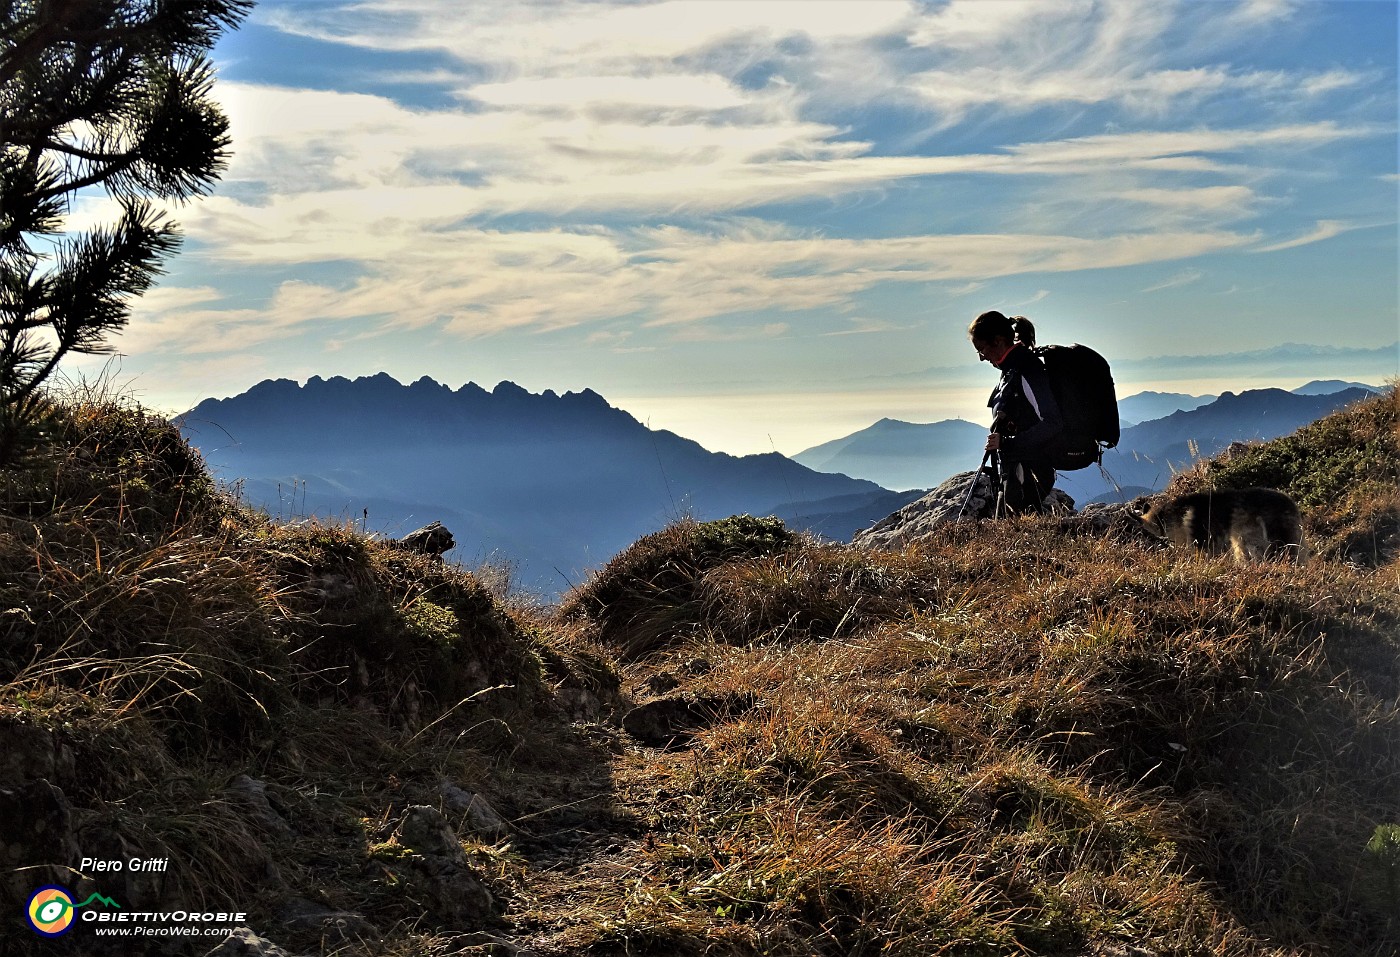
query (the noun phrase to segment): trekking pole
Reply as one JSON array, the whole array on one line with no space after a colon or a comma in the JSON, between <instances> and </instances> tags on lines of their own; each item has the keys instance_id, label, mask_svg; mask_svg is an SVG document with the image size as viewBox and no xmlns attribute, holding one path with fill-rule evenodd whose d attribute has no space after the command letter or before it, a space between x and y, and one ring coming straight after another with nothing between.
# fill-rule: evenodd
<instances>
[{"instance_id":1,"label":"trekking pole","mask_svg":"<svg viewBox=\"0 0 1400 957\"><path fill-rule=\"evenodd\" d=\"M981 476L995 453L989 448L985 453L981 462L978 468L974 473L964 500L955 521L961 520L977 486L979 477Z\"/></svg>"},{"instance_id":2,"label":"trekking pole","mask_svg":"<svg viewBox=\"0 0 1400 957\"><path fill-rule=\"evenodd\" d=\"M993 490L995 497L995 504L993 512L993 518L999 520L1004 517L1005 495L1006 490L1001 469L1000 456L998 451L994 456L991 473Z\"/></svg>"}]
</instances>

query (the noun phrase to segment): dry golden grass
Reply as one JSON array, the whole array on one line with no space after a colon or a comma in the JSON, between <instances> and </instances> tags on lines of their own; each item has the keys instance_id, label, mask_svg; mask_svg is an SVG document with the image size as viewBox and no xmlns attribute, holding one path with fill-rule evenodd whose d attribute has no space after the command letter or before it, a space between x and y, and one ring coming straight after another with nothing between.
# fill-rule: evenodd
<instances>
[{"instance_id":1,"label":"dry golden grass","mask_svg":"<svg viewBox=\"0 0 1400 957\"><path fill-rule=\"evenodd\" d=\"M664 535L646 542L648 564L672 568L668 590L685 602L589 607L600 640L623 642L626 684L644 695L657 686L697 701L750 701L738 715L724 709L683 743L681 755L638 773L644 792L676 795L655 805L656 844L635 847L628 868L647 876L616 920L617 899L597 900L596 952L625 944L638 954L722 940L735 953L1111 953L1132 944L1161 954L1286 954L1330 947L1379 956L1400 944L1384 880L1363 852L1378 825L1400 819L1400 585L1387 544L1370 560L1335 544L1338 526L1387 543L1395 489L1381 481L1306 509L1312 531L1328 540L1325 557L1300 568L1276 562L1247 566L1110 538L1066 537L1055 523L1030 519L952 526L938 543L897 552L871 552L798 540L764 553L669 563L657 552ZM1199 470L1232 485L1264 482L1244 461L1310 463L1317 474L1294 474L1293 490L1396 474L1393 394L1319 424L1285 452L1267 445L1232 456L1233 465ZM589 588L623 595L633 557L624 553ZM1365 448L1360 472L1331 460Z\"/></svg>"},{"instance_id":2,"label":"dry golden grass","mask_svg":"<svg viewBox=\"0 0 1400 957\"><path fill-rule=\"evenodd\" d=\"M0 478L0 728L37 727L74 753L81 775L51 767L85 827L180 859L187 898L249 909L257 928L297 952L355 956L503 952L516 945L544 955L1214 955L1393 954L1400 945L1397 861L1384 826L1400 823L1400 588L1395 397L1391 395L1180 477L1178 486L1276 484L1300 498L1319 555L1305 565L1232 563L1111 537L1067 534L1051 519L957 524L923 547L881 552L810 541L765 518L679 523L635 544L552 611L504 602L497 583L399 551L340 524L271 522L215 489L195 457L166 424L126 407L86 403L61 412L58 442ZM406 806L443 803L441 780L484 793L513 823L512 837L492 844L463 829L464 849L499 901L496 915L469 926L430 919L410 891L393 831ZM663 694L694 703L691 726L667 748L640 747L616 728L616 709ZM286 924L281 905L292 896L362 915L372 930L346 940ZM292 829L278 838L249 821L227 789L239 772L264 781Z\"/></svg>"},{"instance_id":3,"label":"dry golden grass","mask_svg":"<svg viewBox=\"0 0 1400 957\"><path fill-rule=\"evenodd\" d=\"M815 545L710 568L700 575L684 642L628 669L635 685L657 671L686 676L683 660L709 662L678 690L699 697L750 698L753 707L698 732L660 790L682 796L658 814L659 843L639 849L631 869L647 875L616 920L617 902L596 904L613 922L599 927L598 952L625 939L637 954L718 936L762 953L1079 953L1131 943L1157 953L1280 954L1344 940L1357 953L1385 953L1396 944L1381 900L1366 886L1361 853L1376 824L1400 817L1399 602L1387 574L1330 563L1249 567L1103 540L1063 538L1053 524L1025 521L955 530L936 548L870 555ZM867 585L832 601L856 564L865 564Z\"/></svg>"}]
</instances>

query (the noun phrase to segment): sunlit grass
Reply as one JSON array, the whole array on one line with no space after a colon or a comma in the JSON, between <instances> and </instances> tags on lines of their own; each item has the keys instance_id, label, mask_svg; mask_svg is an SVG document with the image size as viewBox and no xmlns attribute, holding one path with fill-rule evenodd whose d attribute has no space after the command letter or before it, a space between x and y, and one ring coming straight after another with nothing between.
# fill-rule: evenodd
<instances>
[{"instance_id":1,"label":"sunlit grass","mask_svg":"<svg viewBox=\"0 0 1400 957\"><path fill-rule=\"evenodd\" d=\"M918 546L885 552L814 541L761 518L679 522L634 544L553 609L512 601L500 572L478 575L399 550L345 523L272 521L218 488L168 424L117 402L56 406L52 444L0 478L0 731L37 748L9 758L19 781L40 777L63 789L84 839L180 861L184 900L249 910L257 929L299 953L409 956L517 946L548 955L1066 954L1299 955L1327 950L1380 957L1398 948L1391 828L1400 825L1400 491L1370 477L1396 474L1395 397L1388 395L1275 443L1237 451L1178 479L1180 486L1278 483L1301 499L1316 555L1307 563L1236 563L1117 537L1070 533L1052 518L960 523ZM470 927L434 919L415 894L394 829L407 807L442 808L498 909ZM692 726L665 748L641 747L616 728L621 710L661 696L697 703ZM452 810L443 783L487 795L512 824L506 837L475 834L465 812ZM357 916L349 938L289 922L289 898ZM263 784L281 825L251 817L231 784L244 773Z\"/></svg>"}]
</instances>

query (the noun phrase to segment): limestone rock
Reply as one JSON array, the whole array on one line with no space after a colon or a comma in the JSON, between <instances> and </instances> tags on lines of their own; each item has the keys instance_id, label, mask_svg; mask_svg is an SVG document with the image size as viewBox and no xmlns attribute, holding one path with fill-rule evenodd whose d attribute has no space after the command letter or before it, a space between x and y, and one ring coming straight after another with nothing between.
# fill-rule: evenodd
<instances>
[{"instance_id":1,"label":"limestone rock","mask_svg":"<svg viewBox=\"0 0 1400 957\"><path fill-rule=\"evenodd\" d=\"M507 839L513 833L510 825L481 794L460 788L452 782L445 780L440 785L440 792L443 797L445 806L450 810L464 815L467 823L476 834L493 842Z\"/></svg>"},{"instance_id":2,"label":"limestone rock","mask_svg":"<svg viewBox=\"0 0 1400 957\"><path fill-rule=\"evenodd\" d=\"M446 819L437 809L427 805L418 805L407 808L397 833L398 841L404 846L425 856L441 857L456 862L465 863L465 855L457 836Z\"/></svg>"},{"instance_id":3,"label":"limestone rock","mask_svg":"<svg viewBox=\"0 0 1400 957\"><path fill-rule=\"evenodd\" d=\"M1140 503L1095 503L1086 506L1079 512L1061 519L1061 528L1072 534L1090 534L1100 536L1109 536L1126 541L1152 541L1153 538L1133 515Z\"/></svg>"},{"instance_id":4,"label":"limestone rock","mask_svg":"<svg viewBox=\"0 0 1400 957\"><path fill-rule=\"evenodd\" d=\"M440 522L435 521L428 525L407 534L396 542L397 547L423 554L438 557L455 546L455 541L451 532Z\"/></svg>"},{"instance_id":5,"label":"limestone rock","mask_svg":"<svg viewBox=\"0 0 1400 957\"><path fill-rule=\"evenodd\" d=\"M411 852L395 861L395 868L407 886L407 892L425 911L428 918L443 926L459 927L480 922L492 916L494 901L488 888L468 862L457 835L437 808L418 804L407 809L396 833L398 843Z\"/></svg>"},{"instance_id":6,"label":"limestone rock","mask_svg":"<svg viewBox=\"0 0 1400 957\"><path fill-rule=\"evenodd\" d=\"M10 785L39 780L47 780L61 785L72 781L75 773L75 759L72 749L55 733L32 724L14 722L0 724L0 782Z\"/></svg>"},{"instance_id":7,"label":"limestone rock","mask_svg":"<svg viewBox=\"0 0 1400 957\"><path fill-rule=\"evenodd\" d=\"M754 707L755 703L751 696L737 695L706 695L695 697L676 695L653 700L635 707L622 718L623 730L642 743L657 747L665 747L683 742L695 731L714 723L716 719L739 713Z\"/></svg>"},{"instance_id":8,"label":"limestone rock","mask_svg":"<svg viewBox=\"0 0 1400 957\"><path fill-rule=\"evenodd\" d=\"M279 917L283 925L290 931L309 931L319 934L323 941L330 942L348 943L360 939L373 939L380 932L364 915L352 912L336 910L300 897L292 897L284 902L279 912Z\"/></svg>"},{"instance_id":9,"label":"limestone rock","mask_svg":"<svg viewBox=\"0 0 1400 957\"><path fill-rule=\"evenodd\" d=\"M853 537L853 544L866 547L885 548L899 548L925 539L935 534L938 528L956 521L992 518L996 501L996 491L987 472L975 471L955 475L927 494ZM1063 514L1074 512L1074 501L1059 489L1052 489L1045 501L1047 511Z\"/></svg>"},{"instance_id":10,"label":"limestone rock","mask_svg":"<svg viewBox=\"0 0 1400 957\"><path fill-rule=\"evenodd\" d=\"M125 906L152 906L164 900L168 876L163 869L134 869L127 867L120 871L87 873L76 885L64 882L59 883L72 887L81 897L86 897L94 891L99 891L120 901ZM84 856L107 861L153 860L165 858L167 870L170 854L162 845L148 841L139 845L130 840L110 823L99 819L77 829L77 841Z\"/></svg>"},{"instance_id":11,"label":"limestone rock","mask_svg":"<svg viewBox=\"0 0 1400 957\"><path fill-rule=\"evenodd\" d=\"M266 783L241 773L226 788L224 794L229 803L239 808L246 820L269 837L288 838L292 836L292 828L275 806L269 795Z\"/></svg>"}]
</instances>

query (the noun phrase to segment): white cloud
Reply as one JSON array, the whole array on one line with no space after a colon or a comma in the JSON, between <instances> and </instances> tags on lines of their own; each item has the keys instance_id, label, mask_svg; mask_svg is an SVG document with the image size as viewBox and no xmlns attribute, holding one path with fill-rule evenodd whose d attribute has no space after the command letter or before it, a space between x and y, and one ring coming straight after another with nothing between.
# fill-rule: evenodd
<instances>
[{"instance_id":1,"label":"white cloud","mask_svg":"<svg viewBox=\"0 0 1400 957\"><path fill-rule=\"evenodd\" d=\"M634 315L653 328L674 328L676 336L691 340L786 333L804 314L848 310L854 296L885 283L981 282L997 276L1107 268L1197 256L1245 246L1256 237L1231 233L1149 233L1101 238L1009 234L916 236L861 240L812 237L779 238L742 229L704 233L674 229L580 235L561 232L507 233L466 230L442 234L440 243L370 266L363 276L343 288L307 282L283 282L265 307L216 308L204 289L174 290L140 303L124 341L144 351L207 353L248 349L281 338L313 331L331 341L349 321L371 319L376 335L429 326L470 338L522 328L554 329L595 324ZM737 332L706 329L705 321L739 313L788 313L795 318ZM877 331L868 323L855 331Z\"/></svg>"},{"instance_id":2,"label":"white cloud","mask_svg":"<svg viewBox=\"0 0 1400 957\"><path fill-rule=\"evenodd\" d=\"M1299 85L1300 91L1309 96L1315 97L1325 95L1340 90L1352 88L1368 79L1357 72L1338 70L1332 70L1327 72L1304 78Z\"/></svg>"},{"instance_id":3,"label":"white cloud","mask_svg":"<svg viewBox=\"0 0 1400 957\"><path fill-rule=\"evenodd\" d=\"M914 327L910 325L897 323L889 320L861 316L848 319L846 328L826 332L821 334L826 337L834 337L856 335L879 334L894 332L904 332Z\"/></svg>"},{"instance_id":4,"label":"white cloud","mask_svg":"<svg viewBox=\"0 0 1400 957\"><path fill-rule=\"evenodd\" d=\"M902 29L915 10L906 0L832 0L804 5L796 17L791 0L747 0L725 3L719 16L713 0L672 0L660 3L604 2L563 2L546 6L513 2L460 4L455 0L379 0L348 5L301 5L270 11L268 21L288 32L375 49L440 51L465 62L482 63L515 73L552 76L614 71L618 66L659 65L729 42L769 47L789 38L820 42L890 34Z\"/></svg>"},{"instance_id":5,"label":"white cloud","mask_svg":"<svg viewBox=\"0 0 1400 957\"><path fill-rule=\"evenodd\" d=\"M1029 163L1045 168L1107 168L1107 164L1150 163L1160 169L1175 161L1182 170L1221 170L1221 162L1207 157L1235 154L1248 150L1308 148L1349 138L1373 135L1378 131L1368 128L1345 127L1332 121L1320 121L1250 129L1207 129L1111 133L1040 143L1029 143L1010 147L1008 152Z\"/></svg>"},{"instance_id":6,"label":"white cloud","mask_svg":"<svg viewBox=\"0 0 1400 957\"><path fill-rule=\"evenodd\" d=\"M869 144L841 139L836 127L800 120L792 103L754 95L750 118L699 116L675 123L544 115L527 112L408 109L384 97L230 84L222 87L238 148L226 180L230 188L181 212L186 230L217 258L247 263L383 262L444 243L466 223L505 213L628 215L729 213L763 204L834 197L856 191L885 188L904 179L952 174L1049 175L1068 177L1099 173L1230 173L1228 161L1247 150L1309 147L1364 134L1329 121L1255 129L1128 132L1013 145L994 153L935 156L874 155ZM1119 190L1125 198L1150 205L1237 216L1248 204L1252 189L1242 185L1192 187L1143 185ZM534 233L576 246L588 244L580 234ZM751 93L725 87L723 94L741 100ZM1081 197L1088 206L1102 202L1096 190Z\"/></svg>"},{"instance_id":7,"label":"white cloud","mask_svg":"<svg viewBox=\"0 0 1400 957\"><path fill-rule=\"evenodd\" d=\"M676 75L663 76L589 76L539 77L479 84L468 90L471 99L495 107L522 107L554 111L604 108L614 110L627 107L648 107L683 113L741 108L751 104L751 97L717 75Z\"/></svg>"},{"instance_id":8,"label":"white cloud","mask_svg":"<svg viewBox=\"0 0 1400 957\"><path fill-rule=\"evenodd\" d=\"M308 329L370 319L379 330L438 329L459 337L625 321L690 337L785 333L807 312L846 313L857 296L887 283L939 283L967 295L998 277L1169 262L1271 241L1239 223L1268 201L1269 159L1378 132L1334 119L1256 117L1249 127L1222 127L1175 108L1221 96L1316 96L1358 81L1345 69L1294 75L1173 59L1162 38L1185 11L1211 23L1230 19L1207 5L958 0L929 11L912 3L724 3L620 3L502 4L380 0L368 3L271 7L258 15L286 30L368 49L441 53L415 79L436 81L456 98L453 107L410 107L383 95L223 82L216 90L231 116L236 155L218 194L178 212L207 262L282 267L325 262L349 263L344 283L283 283L268 304L222 303L210 287L172 291L144 302L128 337L176 352L247 348ZM911 102L949 122L973 109L1020 111L1104 106L1166 121L1035 140L1036 130L1085 127L1027 125L1021 141L920 156L852 132L831 104L910 107ZM952 176L982 205L982 234L939 232L860 239L809 233L753 217L774 204L872 195L907 181ZM1091 231L1049 221L1028 227L988 183L990 178L1020 177L1023 204L1045 197L1063 223L1115 204ZM697 328L717 316L781 313L740 332ZM609 326L592 344L629 349L628 331ZM1269 252L1325 238L1329 220L1308 236L1253 248ZM492 227L506 213L570 225ZM1279 17L1286 11L1261 4L1231 14ZM85 201L80 214L98 221L111 207ZM874 319L855 321L843 334L883 330Z\"/></svg>"},{"instance_id":9,"label":"white cloud","mask_svg":"<svg viewBox=\"0 0 1400 957\"><path fill-rule=\"evenodd\" d=\"M1254 253L1270 253L1294 248L1330 239L1354 227L1344 222L1331 220L1320 220L1312 230L1301 236L1280 242L1267 245L1254 247L1247 251Z\"/></svg>"},{"instance_id":10,"label":"white cloud","mask_svg":"<svg viewBox=\"0 0 1400 957\"><path fill-rule=\"evenodd\" d=\"M1083 20L1093 14L1093 3L1086 0L1075 2L1047 2L1043 0L1003 0L994 4L981 0L953 0L919 23L909 39L911 43L921 46L969 50L980 50L991 46L1022 45L1028 37L1043 37L1047 28L1056 23L1069 19Z\"/></svg>"},{"instance_id":11,"label":"white cloud","mask_svg":"<svg viewBox=\"0 0 1400 957\"><path fill-rule=\"evenodd\" d=\"M710 328L703 326L691 326L678 331L675 336L676 341L692 343L721 343L750 342L760 340L786 338L790 333L792 328L789 323L767 323L760 326L731 329Z\"/></svg>"},{"instance_id":12,"label":"white cloud","mask_svg":"<svg viewBox=\"0 0 1400 957\"><path fill-rule=\"evenodd\" d=\"M1243 0L1230 14L1231 19L1253 25L1273 20L1290 18L1300 6L1300 0Z\"/></svg>"},{"instance_id":13,"label":"white cloud","mask_svg":"<svg viewBox=\"0 0 1400 957\"><path fill-rule=\"evenodd\" d=\"M1133 75L1110 73L1098 76L1074 70L1048 70L1034 73L1020 72L1000 65L980 68L929 71L910 79L910 86L926 104L956 119L973 107L988 106L1025 112L1048 106L1100 104L1117 100L1142 112L1162 112L1177 98L1219 92L1240 82L1219 69L1165 70Z\"/></svg>"},{"instance_id":14,"label":"white cloud","mask_svg":"<svg viewBox=\"0 0 1400 957\"><path fill-rule=\"evenodd\" d=\"M1190 284L1199 281L1205 274L1199 269L1188 269L1177 273L1165 280L1143 289L1142 293L1149 293Z\"/></svg>"},{"instance_id":15,"label":"white cloud","mask_svg":"<svg viewBox=\"0 0 1400 957\"><path fill-rule=\"evenodd\" d=\"M1194 188L1181 188L1175 189L1146 187L1126 190L1120 193L1121 198L1135 202L1174 209L1235 215L1244 212L1255 199L1255 193L1250 187L1236 185Z\"/></svg>"}]
</instances>

